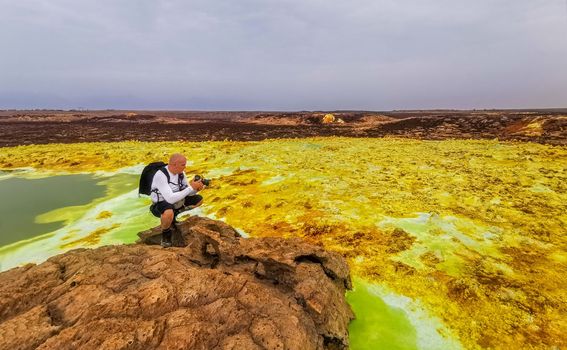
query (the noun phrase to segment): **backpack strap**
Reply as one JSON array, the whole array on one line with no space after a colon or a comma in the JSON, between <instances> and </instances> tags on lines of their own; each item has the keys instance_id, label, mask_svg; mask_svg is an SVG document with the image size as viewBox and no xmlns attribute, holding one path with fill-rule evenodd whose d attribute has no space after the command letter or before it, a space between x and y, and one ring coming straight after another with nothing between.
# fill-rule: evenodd
<instances>
[{"instance_id":1,"label":"backpack strap","mask_svg":"<svg viewBox=\"0 0 567 350\"><path fill-rule=\"evenodd\" d=\"M168 183L170 183L170 178L169 173L166 168L166 166L162 166L164 167L160 167L159 170L160 171L165 175ZM153 192L158 196L158 202L159 200L159 196L160 194L158 189L156 188L150 191Z\"/></svg>"},{"instance_id":2,"label":"backpack strap","mask_svg":"<svg viewBox=\"0 0 567 350\"><path fill-rule=\"evenodd\" d=\"M177 183L179 190L180 191L184 189L183 181L184 177L183 173L180 173L178 176L178 183ZM160 168L160 170L165 174L168 183L172 183L173 184L170 180L170 176L168 171L166 168L166 166Z\"/></svg>"},{"instance_id":3,"label":"backpack strap","mask_svg":"<svg viewBox=\"0 0 567 350\"><path fill-rule=\"evenodd\" d=\"M170 183L170 176L168 170L167 171L166 166L162 167L160 169L165 175L167 179L167 182Z\"/></svg>"},{"instance_id":4,"label":"backpack strap","mask_svg":"<svg viewBox=\"0 0 567 350\"><path fill-rule=\"evenodd\" d=\"M180 191L186 188L182 187L184 186L183 183L184 176L183 173L180 173L178 176L178 183L179 189Z\"/></svg>"}]
</instances>

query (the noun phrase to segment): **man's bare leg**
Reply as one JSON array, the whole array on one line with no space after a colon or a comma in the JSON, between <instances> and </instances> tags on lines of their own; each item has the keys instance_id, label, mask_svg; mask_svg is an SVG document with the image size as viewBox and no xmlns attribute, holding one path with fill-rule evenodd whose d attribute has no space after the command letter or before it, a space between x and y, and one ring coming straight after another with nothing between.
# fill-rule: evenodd
<instances>
[{"instance_id":1,"label":"man's bare leg","mask_svg":"<svg viewBox=\"0 0 567 350\"><path fill-rule=\"evenodd\" d=\"M171 225L173 221L174 215L174 213L172 209L168 209L160 216L161 222L162 236L162 240L161 244L164 248L171 247L172 245L172 236Z\"/></svg>"},{"instance_id":2,"label":"man's bare leg","mask_svg":"<svg viewBox=\"0 0 567 350\"><path fill-rule=\"evenodd\" d=\"M172 209L168 209L164 211L164 212L161 216L161 227L162 231L167 229L170 228L172 221L173 223L174 213Z\"/></svg>"}]
</instances>

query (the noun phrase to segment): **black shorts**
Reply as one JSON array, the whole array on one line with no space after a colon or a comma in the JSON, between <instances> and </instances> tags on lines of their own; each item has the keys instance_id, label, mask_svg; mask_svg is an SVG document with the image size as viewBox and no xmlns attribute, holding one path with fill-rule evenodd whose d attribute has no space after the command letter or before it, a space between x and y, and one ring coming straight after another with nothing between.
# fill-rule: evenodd
<instances>
[{"instance_id":1,"label":"black shorts","mask_svg":"<svg viewBox=\"0 0 567 350\"><path fill-rule=\"evenodd\" d=\"M150 206L150 210L153 215L157 217L161 217L164 212L169 209L173 209L175 213L174 205L165 201L159 201L161 202L154 203ZM198 204L204 198L199 194L185 197L184 202L184 206L190 206Z\"/></svg>"}]
</instances>

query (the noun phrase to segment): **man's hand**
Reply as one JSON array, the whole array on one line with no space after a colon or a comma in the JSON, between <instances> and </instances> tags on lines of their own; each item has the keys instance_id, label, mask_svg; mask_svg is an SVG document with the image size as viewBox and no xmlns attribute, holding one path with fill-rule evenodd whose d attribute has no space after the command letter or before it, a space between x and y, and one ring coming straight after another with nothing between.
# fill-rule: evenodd
<instances>
[{"instance_id":1,"label":"man's hand","mask_svg":"<svg viewBox=\"0 0 567 350\"><path fill-rule=\"evenodd\" d=\"M200 181L202 180L197 181L191 180L189 184L194 190L199 191L205 188L206 186Z\"/></svg>"}]
</instances>

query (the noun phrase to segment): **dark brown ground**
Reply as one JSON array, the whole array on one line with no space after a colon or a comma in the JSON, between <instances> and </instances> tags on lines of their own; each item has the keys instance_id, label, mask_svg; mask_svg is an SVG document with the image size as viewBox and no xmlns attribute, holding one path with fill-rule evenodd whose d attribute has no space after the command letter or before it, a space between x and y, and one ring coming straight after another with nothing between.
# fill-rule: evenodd
<instances>
[{"instance_id":1,"label":"dark brown ground","mask_svg":"<svg viewBox=\"0 0 567 350\"><path fill-rule=\"evenodd\" d=\"M550 110L458 111L403 111L381 112L350 111L330 112L195 112L159 111L0 111L0 147L31 144L137 140L148 141L184 140L189 141L224 140L260 140L272 138L299 138L317 136L381 137L390 136L424 139L490 139L530 141L564 146L567 142L567 109ZM325 113L332 113L337 120L332 123L323 123Z\"/></svg>"}]
</instances>

